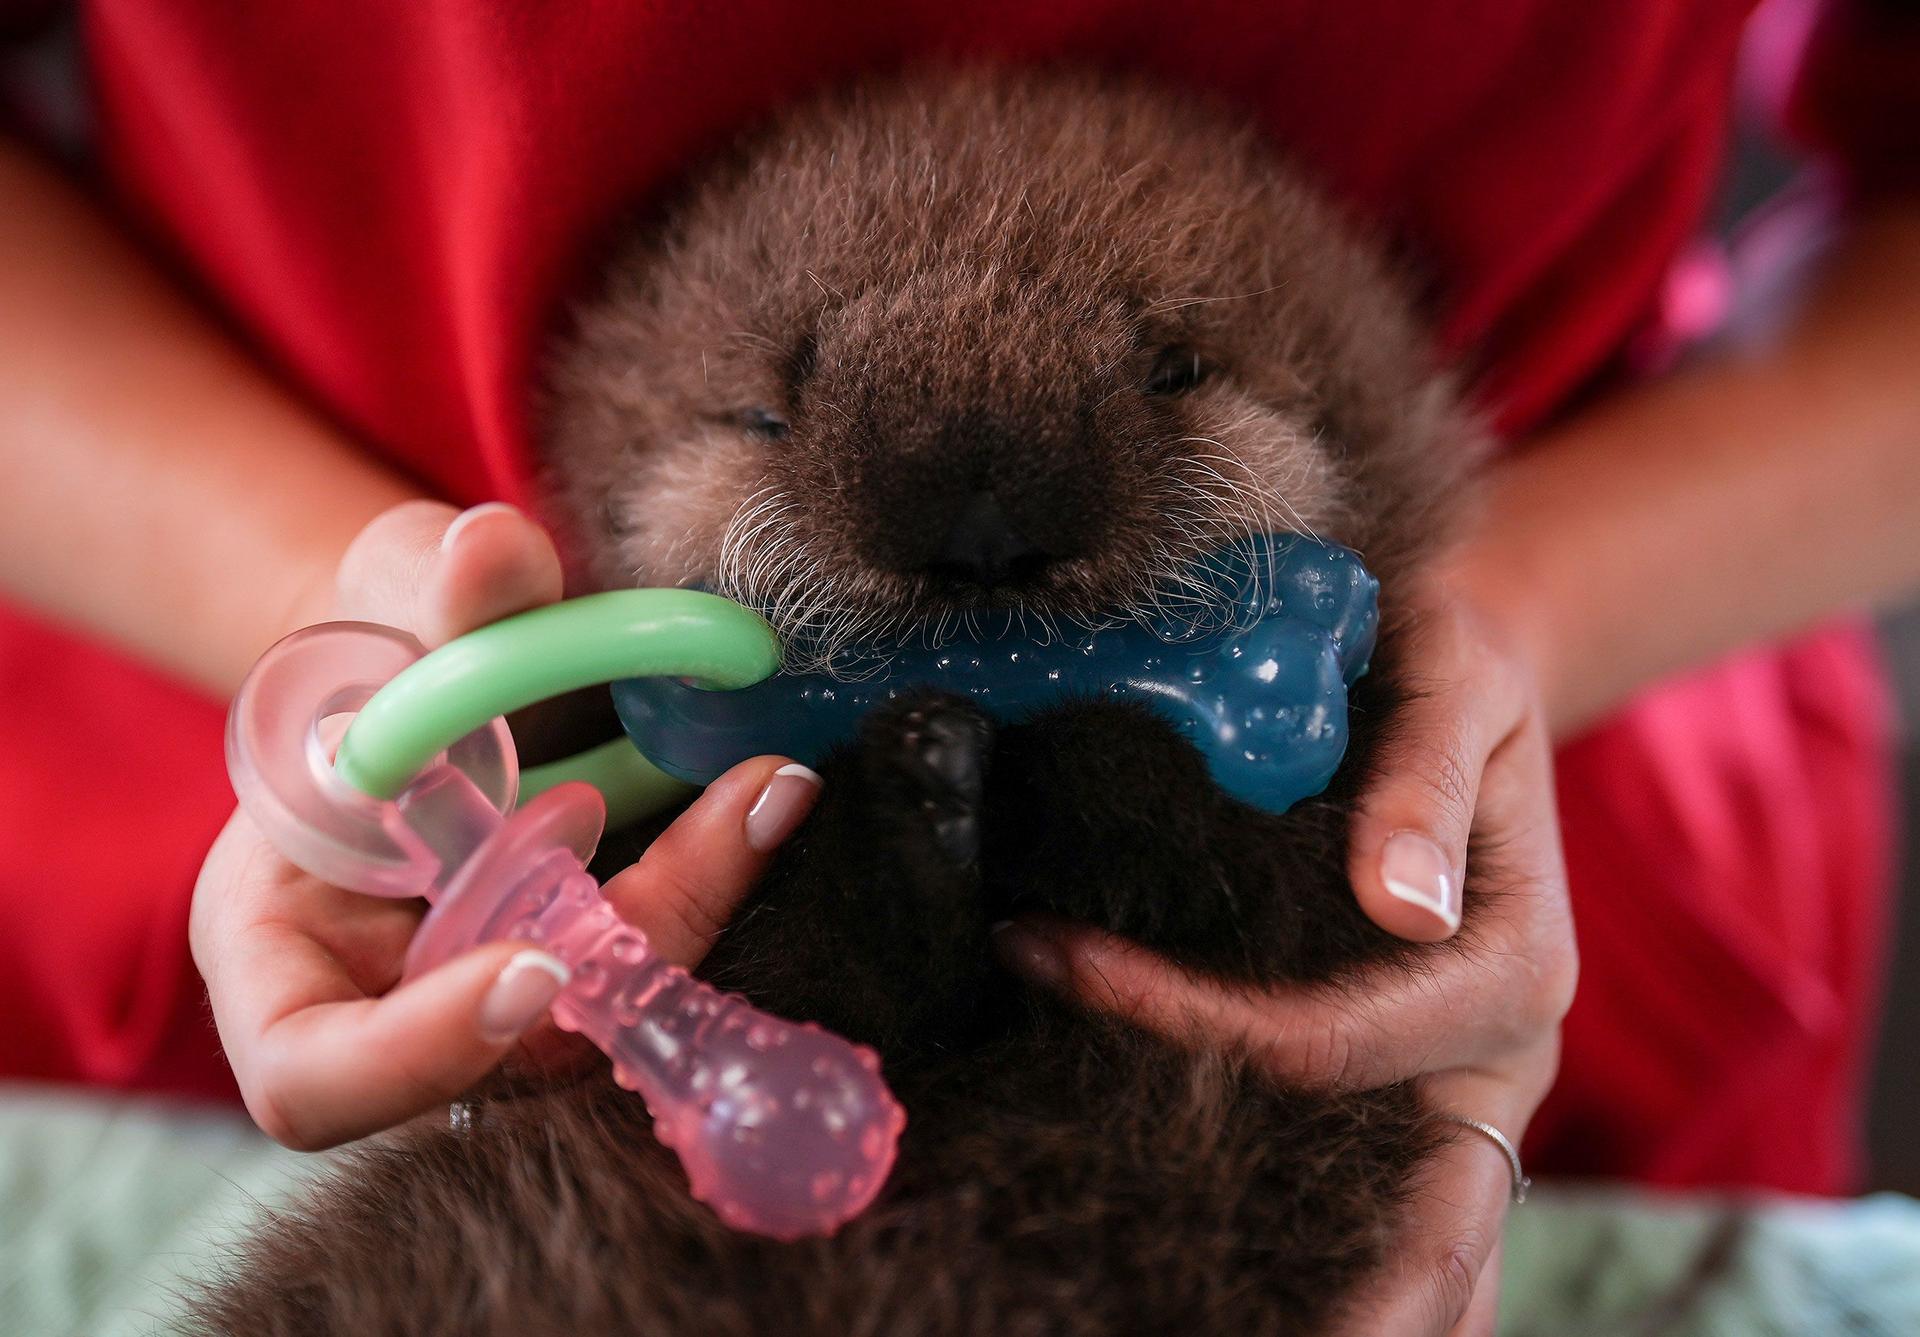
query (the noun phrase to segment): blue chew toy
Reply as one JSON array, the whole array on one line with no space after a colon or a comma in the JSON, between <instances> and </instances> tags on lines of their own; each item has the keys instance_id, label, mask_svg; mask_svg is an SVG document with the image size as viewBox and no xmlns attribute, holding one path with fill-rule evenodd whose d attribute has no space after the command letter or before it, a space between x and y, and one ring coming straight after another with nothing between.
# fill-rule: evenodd
<instances>
[{"instance_id":1,"label":"blue chew toy","mask_svg":"<svg viewBox=\"0 0 1920 1337\"><path fill-rule=\"evenodd\" d=\"M707 690L675 677L632 678L612 684L614 701L630 740L647 759L667 774L701 785L754 754L780 753L810 764L853 735L860 719L873 707L917 689L931 688L968 696L997 718L1014 721L1070 699L1125 698L1151 705L1202 751L1220 788L1250 805L1276 814L1325 788L1347 748L1347 689L1364 673L1376 639L1378 584L1350 549L1293 535L1256 537L1207 561L1200 575L1232 605L1223 628L1201 633L1177 627L1129 625L1043 646L1010 635L988 643L902 650L875 676L848 682L821 674L781 674L740 690Z\"/></svg>"}]
</instances>

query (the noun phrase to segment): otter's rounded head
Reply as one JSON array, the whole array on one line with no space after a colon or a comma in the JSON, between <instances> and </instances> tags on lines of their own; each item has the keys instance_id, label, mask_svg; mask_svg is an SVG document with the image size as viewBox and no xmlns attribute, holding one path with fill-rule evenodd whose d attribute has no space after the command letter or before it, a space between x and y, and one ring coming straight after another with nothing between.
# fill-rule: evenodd
<instances>
[{"instance_id":1,"label":"otter's rounded head","mask_svg":"<svg viewBox=\"0 0 1920 1337\"><path fill-rule=\"evenodd\" d=\"M704 177L681 203L618 258L552 368L547 456L590 579L603 585L702 583L762 610L815 668L875 644L946 637L1017 617L1036 631L1166 613L1190 596L1196 621L1217 613L1181 582L1194 559L1242 536L1293 529L1376 549L1420 527L1449 447L1429 448L1455 422L1405 305L1382 265L1250 135L1164 95L1089 78L975 73L866 88L791 112Z\"/></svg>"}]
</instances>

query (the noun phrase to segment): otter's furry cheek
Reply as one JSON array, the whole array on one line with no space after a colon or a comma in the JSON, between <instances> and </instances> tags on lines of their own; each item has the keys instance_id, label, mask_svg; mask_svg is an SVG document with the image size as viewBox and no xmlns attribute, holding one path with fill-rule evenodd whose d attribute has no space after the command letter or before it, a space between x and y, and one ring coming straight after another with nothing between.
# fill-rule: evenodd
<instances>
[{"instance_id":1,"label":"otter's furry cheek","mask_svg":"<svg viewBox=\"0 0 1920 1337\"><path fill-rule=\"evenodd\" d=\"M601 482L604 509L612 513L617 526L596 567L596 580L606 586L674 586L710 580L717 568L726 533L738 514L750 504L764 474L764 444L745 439L736 427L712 426L627 461L624 468Z\"/></svg>"},{"instance_id":2,"label":"otter's furry cheek","mask_svg":"<svg viewBox=\"0 0 1920 1337\"><path fill-rule=\"evenodd\" d=\"M1245 393L1224 387L1207 389L1188 403L1189 422L1176 437L1170 480L1179 502L1170 513L1208 516L1207 536L1237 537L1251 533L1303 532L1319 538L1343 540L1351 524L1351 481L1319 431L1306 419L1274 409Z\"/></svg>"}]
</instances>

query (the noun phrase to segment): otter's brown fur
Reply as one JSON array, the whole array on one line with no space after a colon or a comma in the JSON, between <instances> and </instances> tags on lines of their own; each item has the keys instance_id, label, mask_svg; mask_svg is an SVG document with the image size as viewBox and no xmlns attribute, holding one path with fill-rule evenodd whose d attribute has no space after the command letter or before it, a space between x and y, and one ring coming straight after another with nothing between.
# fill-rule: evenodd
<instances>
[{"instance_id":1,"label":"otter's brown fur","mask_svg":"<svg viewBox=\"0 0 1920 1337\"><path fill-rule=\"evenodd\" d=\"M693 1201L637 1102L600 1074L551 1086L502 1078L470 1132L412 1131L366 1151L260 1232L197 1313L206 1328L242 1334L887 1334L1306 1333L1320 1330L1376 1268L1420 1163L1442 1135L1409 1086L1338 1094L1274 1088L1232 1055L1193 1052L1067 1007L996 965L990 925L1026 910L1095 921L1228 981L1348 981L1363 963L1421 961L1362 917L1344 880L1346 820L1402 697L1397 591L1434 547L1477 442L1387 265L1254 136L1176 96L1088 76L972 72L867 86L784 115L713 170L620 256L555 360L548 456L580 568L599 584L705 581L759 603L830 660L840 634L946 635L1000 607L1051 619L1126 617L1172 567L1253 528L1302 526L1359 548L1386 584L1384 636L1374 670L1354 692L1350 756L1326 794L1272 817L1214 791L1197 754L1144 707L1092 701L998 728L963 701L930 694L880 710L828 765L823 803L716 946L702 973L785 1015L814 1018L878 1047L911 1119L894 1178L877 1206L831 1239L778 1244L728 1232ZM1043 557L1007 588L953 579L931 553L958 494L997 496ZM1191 355L1209 375L1161 377Z\"/></svg>"}]
</instances>

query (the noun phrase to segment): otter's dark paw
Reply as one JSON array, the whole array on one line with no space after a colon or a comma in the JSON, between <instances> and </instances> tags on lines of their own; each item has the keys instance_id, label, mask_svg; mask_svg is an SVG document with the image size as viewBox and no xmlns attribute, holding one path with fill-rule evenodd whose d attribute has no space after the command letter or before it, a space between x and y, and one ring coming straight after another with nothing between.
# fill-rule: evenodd
<instances>
[{"instance_id":1,"label":"otter's dark paw","mask_svg":"<svg viewBox=\"0 0 1920 1337\"><path fill-rule=\"evenodd\" d=\"M874 800L894 807L902 815L915 812L925 822L940 852L956 864L970 867L977 862L980 843L980 814L993 733L986 717L961 698L931 694L895 701L866 720L855 747L866 787Z\"/></svg>"},{"instance_id":2,"label":"otter's dark paw","mask_svg":"<svg viewBox=\"0 0 1920 1337\"><path fill-rule=\"evenodd\" d=\"M953 1046L981 1027L990 995L989 921L980 894L978 865L986 771L993 734L985 718L962 699L929 694L893 702L867 716L856 738L823 761L826 783L819 805L795 837L778 853L757 895L724 935L705 965L710 977L725 987L742 987L760 1004L789 1017L816 1020L891 1057L920 1047Z\"/></svg>"}]
</instances>

